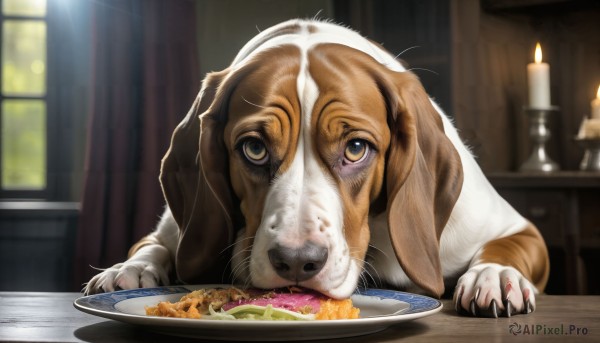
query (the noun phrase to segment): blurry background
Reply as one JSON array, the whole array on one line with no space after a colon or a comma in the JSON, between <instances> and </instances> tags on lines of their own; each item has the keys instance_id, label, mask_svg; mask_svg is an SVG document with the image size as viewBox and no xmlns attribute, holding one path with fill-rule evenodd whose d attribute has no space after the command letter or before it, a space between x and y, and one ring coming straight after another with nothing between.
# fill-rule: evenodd
<instances>
[{"instance_id":1,"label":"blurry background","mask_svg":"<svg viewBox=\"0 0 600 343\"><path fill-rule=\"evenodd\" d=\"M429 93L453 119L481 166L504 196L541 228L552 253L552 273L548 293L600 293L600 281L592 269L600 249L600 175L576 173L583 151L572 141L600 83L600 2L592 0L285 0L0 0L1 77L0 104L0 290L77 291L95 272L90 266L104 268L125 259L128 247L153 228L164 204L158 182L158 169L172 131L188 110L206 73L225 68L245 42L262 29L291 18L322 18L348 25L395 53L420 77ZM528 104L526 65L533 61L533 50L537 41L543 46L544 61L550 63L552 103L561 107L553 122L549 153L565 172L554 175L525 175L516 172L531 151L527 120L521 108Z\"/></svg>"}]
</instances>

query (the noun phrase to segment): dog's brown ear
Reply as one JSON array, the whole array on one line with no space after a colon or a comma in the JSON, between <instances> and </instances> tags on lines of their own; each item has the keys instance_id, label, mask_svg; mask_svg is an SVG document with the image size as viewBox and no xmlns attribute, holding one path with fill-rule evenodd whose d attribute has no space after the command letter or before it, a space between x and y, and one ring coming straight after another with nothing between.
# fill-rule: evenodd
<instances>
[{"instance_id":1,"label":"dog's brown ear","mask_svg":"<svg viewBox=\"0 0 600 343\"><path fill-rule=\"evenodd\" d=\"M390 115L389 122L392 133L392 141L389 149L386 170L387 202L388 220L391 241L400 264L410 279L429 294L439 297L444 293L443 277L439 255L439 241L442 229L446 225L462 187L463 174L460 158L453 145L445 134L442 121L417 77L410 72L392 73L394 91L388 94Z\"/></svg>"},{"instance_id":2,"label":"dog's brown ear","mask_svg":"<svg viewBox=\"0 0 600 343\"><path fill-rule=\"evenodd\" d=\"M187 115L174 131L170 147L162 161L160 180L167 203L180 229L175 264L178 278L186 282L221 282L224 268L227 258L222 254L233 240L233 211L234 199L229 183L228 156L217 129L205 124L201 117L208 115L212 111L219 111L220 104L216 104L220 88L228 74L228 70L207 75L199 94Z\"/></svg>"}]
</instances>

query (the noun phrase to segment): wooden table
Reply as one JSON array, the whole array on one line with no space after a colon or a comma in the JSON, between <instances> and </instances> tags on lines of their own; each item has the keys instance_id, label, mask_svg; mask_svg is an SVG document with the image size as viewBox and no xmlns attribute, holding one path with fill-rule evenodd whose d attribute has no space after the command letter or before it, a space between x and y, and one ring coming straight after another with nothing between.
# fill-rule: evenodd
<instances>
[{"instance_id":1,"label":"wooden table","mask_svg":"<svg viewBox=\"0 0 600 343\"><path fill-rule=\"evenodd\" d=\"M358 337L325 341L331 343L341 342L348 343L391 342L432 342L436 343L449 342L529 342L533 341L556 342L600 342L600 296L539 296L538 308L533 314L494 319L465 317L455 314L450 300L443 300L444 308L440 313L413 321L399 324L379 333ZM0 342L12 341L27 342L140 342L199 342L193 340L176 338L153 333L136 326L89 315L76 310L71 303L81 295L77 293L46 293L0 292ZM521 326L521 334L511 335L510 326Z\"/></svg>"}]
</instances>

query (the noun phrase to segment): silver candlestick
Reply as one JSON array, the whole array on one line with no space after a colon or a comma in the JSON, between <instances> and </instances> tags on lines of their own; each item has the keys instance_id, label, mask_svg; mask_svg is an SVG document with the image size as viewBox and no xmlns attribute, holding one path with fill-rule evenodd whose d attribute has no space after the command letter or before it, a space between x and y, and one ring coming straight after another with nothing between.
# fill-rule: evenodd
<instances>
[{"instance_id":1,"label":"silver candlestick","mask_svg":"<svg viewBox=\"0 0 600 343\"><path fill-rule=\"evenodd\" d=\"M580 164L580 170L587 171L593 171L597 172L600 171L600 138L587 138L589 139L581 138L576 138L576 142L585 150L583 158Z\"/></svg>"},{"instance_id":2,"label":"silver candlestick","mask_svg":"<svg viewBox=\"0 0 600 343\"><path fill-rule=\"evenodd\" d=\"M548 125L550 117L554 112L558 112L559 108L555 106L551 106L550 108L543 109L537 108L525 107L524 109L529 119L529 134L532 140L533 144L532 152L528 159L522 164L519 170L522 171L534 171L551 172L560 170L559 165L550 158L546 151L546 144L552 135Z\"/></svg>"}]
</instances>

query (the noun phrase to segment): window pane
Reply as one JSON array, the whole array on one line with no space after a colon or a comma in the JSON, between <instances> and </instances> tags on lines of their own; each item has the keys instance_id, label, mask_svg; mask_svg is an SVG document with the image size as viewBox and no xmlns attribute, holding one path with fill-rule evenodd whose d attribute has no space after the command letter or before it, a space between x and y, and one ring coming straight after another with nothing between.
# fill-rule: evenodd
<instances>
[{"instance_id":1,"label":"window pane","mask_svg":"<svg viewBox=\"0 0 600 343\"><path fill-rule=\"evenodd\" d=\"M46 13L46 0L3 0L2 12L6 15L14 15L37 16L44 16Z\"/></svg>"},{"instance_id":2,"label":"window pane","mask_svg":"<svg viewBox=\"0 0 600 343\"><path fill-rule=\"evenodd\" d=\"M45 188L46 184L46 107L44 102L40 100L5 100L2 104L2 153L2 188L10 190L40 190Z\"/></svg>"},{"instance_id":3,"label":"window pane","mask_svg":"<svg viewBox=\"0 0 600 343\"><path fill-rule=\"evenodd\" d=\"M2 56L2 93L5 95L44 95L46 91L46 74L45 70L46 62L46 23L32 20L7 20L3 23Z\"/></svg>"}]
</instances>

